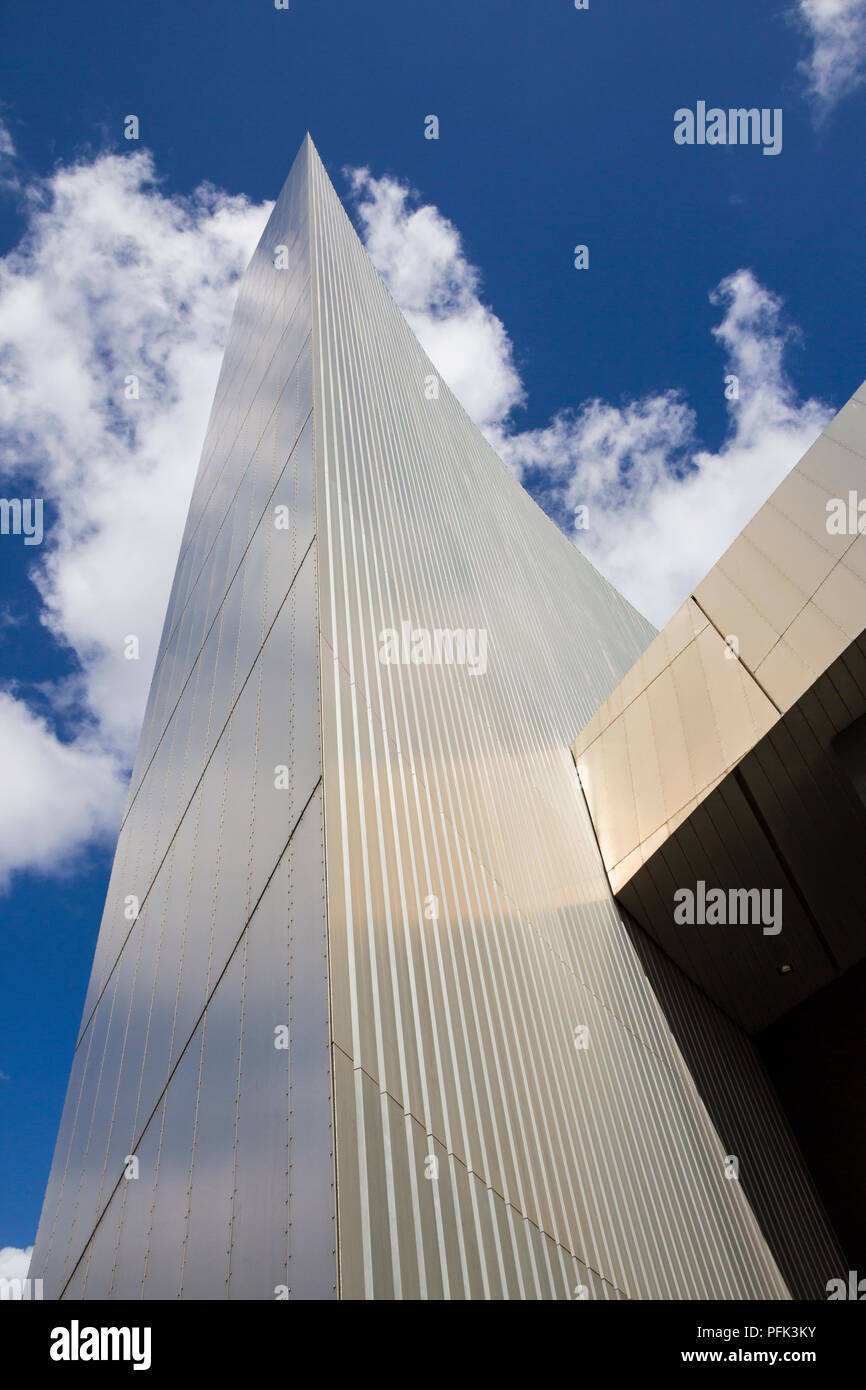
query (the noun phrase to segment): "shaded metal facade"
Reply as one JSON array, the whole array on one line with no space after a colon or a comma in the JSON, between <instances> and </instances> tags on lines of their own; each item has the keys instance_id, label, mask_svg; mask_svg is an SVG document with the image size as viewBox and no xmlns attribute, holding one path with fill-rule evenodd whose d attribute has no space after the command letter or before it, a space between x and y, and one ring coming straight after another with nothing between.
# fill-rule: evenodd
<instances>
[{"instance_id":1,"label":"shaded metal facade","mask_svg":"<svg viewBox=\"0 0 866 1390\"><path fill-rule=\"evenodd\" d=\"M652 639L654 630L583 559L507 472L430 364L375 272L307 138L242 284L189 515L125 815L31 1273L44 1277L46 1296L444 1298L787 1297L789 1288L741 1184L726 1177L725 1150L613 898L568 745ZM798 1195L799 1158L783 1136L777 1200L794 1206L803 1230L794 1262L814 1275L835 1257L822 1217ZM686 1004L699 1028L704 1001L695 993ZM398 660L387 659L387 633L399 634ZM123 915L130 894L141 900L133 922Z\"/></svg>"}]
</instances>

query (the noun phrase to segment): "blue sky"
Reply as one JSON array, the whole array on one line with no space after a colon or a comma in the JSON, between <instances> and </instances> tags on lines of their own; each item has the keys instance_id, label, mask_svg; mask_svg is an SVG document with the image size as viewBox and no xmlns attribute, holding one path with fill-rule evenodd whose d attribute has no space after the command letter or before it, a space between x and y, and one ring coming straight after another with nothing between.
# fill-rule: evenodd
<instances>
[{"instance_id":1,"label":"blue sky","mask_svg":"<svg viewBox=\"0 0 866 1390\"><path fill-rule=\"evenodd\" d=\"M591 0L585 12L566 0L346 4L293 0L287 12L264 0L153 0L145 6L30 0L0 20L0 465L3 497L45 497L45 541L37 547L0 535L0 749L8 777L0 794L0 1247L28 1247L36 1230L110 866L112 845L148 677L237 279L307 128L374 258L433 359L518 475L569 534L575 505L589 505L590 529L573 537L655 622L663 622L864 376L863 176L865 0L738 0L696 7L693 0ZM675 110L707 105L783 109L783 151L775 158L752 146L684 147L673 142ZM142 632L144 657L133 672L117 661L118 633ZM141 377L141 410L129 413L121 385L130 371ZM124 116L139 116L140 141L123 140ZM724 376L740 376L740 400L725 400ZM589 246L589 270L574 270L574 245ZM425 116L439 116L439 140L424 139Z\"/></svg>"}]
</instances>

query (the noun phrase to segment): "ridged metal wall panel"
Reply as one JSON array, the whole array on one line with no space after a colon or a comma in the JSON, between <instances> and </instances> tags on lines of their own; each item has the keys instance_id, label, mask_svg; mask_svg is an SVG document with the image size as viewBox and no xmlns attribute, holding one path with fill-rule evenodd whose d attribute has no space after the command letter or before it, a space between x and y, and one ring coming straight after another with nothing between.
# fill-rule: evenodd
<instances>
[{"instance_id":1,"label":"ridged metal wall panel","mask_svg":"<svg viewBox=\"0 0 866 1390\"><path fill-rule=\"evenodd\" d=\"M49 1297L210 1298L333 1297L336 1291L336 1239L328 1014L318 658L307 162L305 149L298 157L241 286L187 521L112 872L72 1073L32 1263Z\"/></svg>"},{"instance_id":2,"label":"ridged metal wall panel","mask_svg":"<svg viewBox=\"0 0 866 1390\"><path fill-rule=\"evenodd\" d=\"M725 1179L723 1147L613 900L568 745L652 638L652 629L569 544L501 464L443 383L429 400L433 369L379 280L307 139L243 281L200 464L130 788L31 1272L50 1297L622 1298L786 1297L786 1285L740 1184ZM419 628L486 632L487 666L382 664L379 634L406 621ZM800 1200L783 1173L779 1203ZM273 1046L278 1026L288 1027L288 1050ZM126 1155L137 1157L139 1177L125 1179ZM289 529L275 527L275 507L287 507ZM134 921L123 914L130 894L141 902Z\"/></svg>"},{"instance_id":3,"label":"ridged metal wall panel","mask_svg":"<svg viewBox=\"0 0 866 1390\"><path fill-rule=\"evenodd\" d=\"M825 1299L827 1280L844 1274L849 1264L837 1241L820 1198L752 1040L706 996L636 923L629 922L630 932L662 1014L676 1036L684 1076L700 1096L727 1155L737 1160L738 1177L795 1299Z\"/></svg>"},{"instance_id":4,"label":"ridged metal wall panel","mask_svg":"<svg viewBox=\"0 0 866 1390\"><path fill-rule=\"evenodd\" d=\"M363 251L316 154L310 151L312 287L329 965L335 1102L341 1296L351 1298L573 1297L581 1284L590 1297L785 1297L787 1288L739 1184L725 1178L724 1150L685 1067L610 893L567 745L648 643L654 632L569 544L506 470L442 382L434 400L428 385L436 375ZM414 629L485 630L488 668L475 676L463 665L383 663L381 634L408 621ZM589 1048L575 1046L579 1026L588 1026Z\"/></svg>"}]
</instances>

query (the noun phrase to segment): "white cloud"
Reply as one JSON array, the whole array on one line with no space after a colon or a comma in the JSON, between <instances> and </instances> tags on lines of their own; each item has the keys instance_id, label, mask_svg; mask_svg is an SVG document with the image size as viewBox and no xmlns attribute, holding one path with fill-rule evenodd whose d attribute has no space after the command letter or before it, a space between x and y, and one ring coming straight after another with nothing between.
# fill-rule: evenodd
<instances>
[{"instance_id":1,"label":"white cloud","mask_svg":"<svg viewBox=\"0 0 866 1390\"><path fill-rule=\"evenodd\" d=\"M43 606L43 621L60 645L73 651L80 673L47 690L55 709L87 731L71 744L61 743L50 723L32 716L19 691L6 694L0 707L0 748L6 785L19 789L21 808L7 795L0 876L16 866L60 867L76 847L115 825L124 788L123 769L133 754L239 275L247 262L271 208L203 186L185 201L160 192L148 153L109 155L62 169L26 190L29 227L23 243L0 263L0 412L4 495L10 496L19 480L57 510L42 547L28 554ZM125 661L122 642L129 633L139 636L141 660ZM125 400L123 383L133 373L140 379L140 400Z\"/></svg>"},{"instance_id":2,"label":"white cloud","mask_svg":"<svg viewBox=\"0 0 866 1390\"><path fill-rule=\"evenodd\" d=\"M866 80L866 0L797 0L795 17L808 36L810 51L799 67L807 79L809 97L813 99L819 119L823 119L836 104Z\"/></svg>"},{"instance_id":3,"label":"white cloud","mask_svg":"<svg viewBox=\"0 0 866 1390\"><path fill-rule=\"evenodd\" d=\"M793 333L784 323L781 301L758 283L752 271L740 270L726 278L710 297L722 312L721 324L712 332L724 351L724 373L738 377L739 398L728 401L728 430L717 453L700 448L697 419L680 392L667 392L618 406L592 399L576 411L560 413L547 429L502 437L503 456L519 474L531 468L547 469L548 507L564 521L581 505L588 507L589 529L574 531L576 541L608 579L657 625L663 625L823 429L831 412L823 402L797 399L784 370L784 350Z\"/></svg>"},{"instance_id":4,"label":"white cloud","mask_svg":"<svg viewBox=\"0 0 866 1390\"><path fill-rule=\"evenodd\" d=\"M746 269L728 276L710 297L723 314L714 335L722 350L725 371L739 376L740 399L730 403L728 436L716 454L700 448L697 419L680 392L668 391L618 406L595 399L562 411L544 428L520 432L510 414L525 396L515 368L511 343L500 321L479 300L479 276L467 262L457 231L433 206L412 211L410 190L391 179L373 180L366 169L352 172L368 251L438 370L514 472L526 482L567 530L576 505L589 506L590 528L574 537L600 570L656 624L665 622L819 433L831 413L821 401L798 401L784 369L784 351L794 332L784 322L781 302Z\"/></svg>"},{"instance_id":5,"label":"white cloud","mask_svg":"<svg viewBox=\"0 0 866 1390\"><path fill-rule=\"evenodd\" d=\"M388 176L376 180L366 168L346 171L350 177L367 250L425 351L436 365L447 363L447 382L470 415L482 428L500 421L524 400L523 388L513 361L512 345L503 324L479 298L480 273L467 261L459 232L434 206L411 207L414 200L409 188Z\"/></svg>"},{"instance_id":6,"label":"white cloud","mask_svg":"<svg viewBox=\"0 0 866 1390\"><path fill-rule=\"evenodd\" d=\"M17 169L18 155L13 139L6 123L0 114L0 189L7 194L17 193L20 188L20 181Z\"/></svg>"},{"instance_id":7,"label":"white cloud","mask_svg":"<svg viewBox=\"0 0 866 1390\"><path fill-rule=\"evenodd\" d=\"M11 1279L23 1279L27 1278L33 1246L22 1249L10 1246L0 1248L0 1278Z\"/></svg>"},{"instance_id":8,"label":"white cloud","mask_svg":"<svg viewBox=\"0 0 866 1390\"><path fill-rule=\"evenodd\" d=\"M0 888L6 888L11 871L22 868L46 872L62 871L81 844L117 833L125 787L117 758L99 746L97 733L87 732L72 742L62 743L45 720L32 712L24 701L0 690L0 742L4 771L3 795L0 799Z\"/></svg>"}]
</instances>

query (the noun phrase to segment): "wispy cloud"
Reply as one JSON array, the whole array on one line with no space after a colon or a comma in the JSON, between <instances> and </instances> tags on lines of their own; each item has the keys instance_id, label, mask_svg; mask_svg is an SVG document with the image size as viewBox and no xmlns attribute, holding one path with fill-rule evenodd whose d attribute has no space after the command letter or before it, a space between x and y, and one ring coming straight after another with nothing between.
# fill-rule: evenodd
<instances>
[{"instance_id":1,"label":"wispy cloud","mask_svg":"<svg viewBox=\"0 0 866 1390\"><path fill-rule=\"evenodd\" d=\"M17 164L18 160L17 150L7 125L0 114L0 189L7 193L17 193L21 186Z\"/></svg>"},{"instance_id":2,"label":"wispy cloud","mask_svg":"<svg viewBox=\"0 0 866 1390\"><path fill-rule=\"evenodd\" d=\"M796 0L794 18L805 33L809 44L809 52L799 66L807 81L807 93L813 103L818 120L822 121L838 103L866 80L866 0Z\"/></svg>"}]
</instances>

